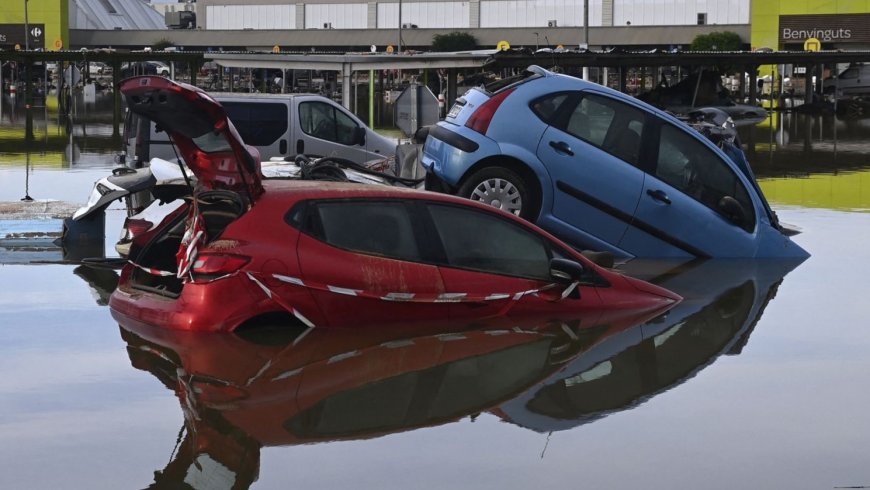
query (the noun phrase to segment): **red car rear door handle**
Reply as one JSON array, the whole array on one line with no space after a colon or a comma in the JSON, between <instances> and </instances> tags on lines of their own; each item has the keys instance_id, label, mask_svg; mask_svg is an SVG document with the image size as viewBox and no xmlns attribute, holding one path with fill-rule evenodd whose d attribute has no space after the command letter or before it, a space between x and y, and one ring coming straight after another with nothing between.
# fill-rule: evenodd
<instances>
[{"instance_id":1,"label":"red car rear door handle","mask_svg":"<svg viewBox=\"0 0 870 490\"><path fill-rule=\"evenodd\" d=\"M557 142L553 141L549 141L549 145L557 151L557 152L571 156L575 156L573 151L568 144L562 141Z\"/></svg>"},{"instance_id":2,"label":"red car rear door handle","mask_svg":"<svg viewBox=\"0 0 870 490\"><path fill-rule=\"evenodd\" d=\"M654 199L669 205L671 201L667 194L661 190L655 190L649 189L645 192Z\"/></svg>"}]
</instances>

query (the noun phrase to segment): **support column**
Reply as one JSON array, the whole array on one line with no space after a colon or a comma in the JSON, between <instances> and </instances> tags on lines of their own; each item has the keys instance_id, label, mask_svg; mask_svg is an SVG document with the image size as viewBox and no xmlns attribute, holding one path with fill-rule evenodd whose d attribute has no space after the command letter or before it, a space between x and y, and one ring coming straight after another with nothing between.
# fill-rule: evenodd
<instances>
[{"instance_id":1,"label":"support column","mask_svg":"<svg viewBox=\"0 0 870 490\"><path fill-rule=\"evenodd\" d=\"M447 72L447 86L446 103L446 107L451 108L457 97L457 68L449 68Z\"/></svg>"},{"instance_id":2,"label":"support column","mask_svg":"<svg viewBox=\"0 0 870 490\"><path fill-rule=\"evenodd\" d=\"M196 86L197 84L197 73L199 69L200 63L196 60L191 60L188 64L188 68L190 71L190 84Z\"/></svg>"},{"instance_id":3,"label":"support column","mask_svg":"<svg viewBox=\"0 0 870 490\"><path fill-rule=\"evenodd\" d=\"M33 128L33 116L32 112L33 98L33 93L34 89L32 79L32 68L33 60L29 56L22 59L25 64L25 82L24 86L25 108L26 112L25 116L26 120L25 138L28 142L34 139Z\"/></svg>"},{"instance_id":4,"label":"support column","mask_svg":"<svg viewBox=\"0 0 870 490\"><path fill-rule=\"evenodd\" d=\"M346 109L351 110L352 90L351 92L352 84L352 73L353 71L352 64L348 63L342 63L340 75L342 83L342 104Z\"/></svg>"},{"instance_id":5,"label":"support column","mask_svg":"<svg viewBox=\"0 0 870 490\"><path fill-rule=\"evenodd\" d=\"M370 128L374 129L374 118L375 104L374 106L375 98L375 91L374 70L369 70L369 82L368 86L369 90L368 103L368 112L369 110L368 119L368 124Z\"/></svg>"},{"instance_id":6,"label":"support column","mask_svg":"<svg viewBox=\"0 0 870 490\"><path fill-rule=\"evenodd\" d=\"M646 91L646 67L641 67L640 70L640 77L639 92L642 93Z\"/></svg>"},{"instance_id":7,"label":"support column","mask_svg":"<svg viewBox=\"0 0 870 490\"><path fill-rule=\"evenodd\" d=\"M111 62L112 66L113 105L113 132L112 136L116 137L120 136L119 128L121 119L121 96L119 88L121 77L121 61L117 58L113 58Z\"/></svg>"},{"instance_id":8,"label":"support column","mask_svg":"<svg viewBox=\"0 0 870 490\"><path fill-rule=\"evenodd\" d=\"M758 66L752 65L749 70L749 105L757 105L758 100L757 99L758 92L757 89L757 72Z\"/></svg>"},{"instance_id":9,"label":"support column","mask_svg":"<svg viewBox=\"0 0 870 490\"><path fill-rule=\"evenodd\" d=\"M816 69L816 65L808 65L805 70L804 77L805 91L804 98L804 102L809 105L813 99L813 93L815 88L812 82L812 75Z\"/></svg>"}]
</instances>

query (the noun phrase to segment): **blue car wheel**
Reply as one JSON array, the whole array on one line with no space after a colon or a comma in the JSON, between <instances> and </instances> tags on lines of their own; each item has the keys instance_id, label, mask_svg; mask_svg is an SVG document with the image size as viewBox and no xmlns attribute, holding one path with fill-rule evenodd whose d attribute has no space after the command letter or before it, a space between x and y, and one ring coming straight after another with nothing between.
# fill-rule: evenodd
<instances>
[{"instance_id":1,"label":"blue car wheel","mask_svg":"<svg viewBox=\"0 0 870 490\"><path fill-rule=\"evenodd\" d=\"M500 167L486 167L474 173L462 184L457 193L460 196L496 207L528 220L533 220L537 214L534 197L530 194L529 187L521 177L511 170Z\"/></svg>"}]
</instances>

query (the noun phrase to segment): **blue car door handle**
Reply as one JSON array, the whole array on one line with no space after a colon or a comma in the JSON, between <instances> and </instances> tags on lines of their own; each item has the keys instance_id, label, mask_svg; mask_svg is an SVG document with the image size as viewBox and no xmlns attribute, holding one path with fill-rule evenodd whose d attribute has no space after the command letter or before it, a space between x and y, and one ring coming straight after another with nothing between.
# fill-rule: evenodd
<instances>
[{"instance_id":1,"label":"blue car door handle","mask_svg":"<svg viewBox=\"0 0 870 490\"><path fill-rule=\"evenodd\" d=\"M661 190L655 190L649 189L645 192L654 199L662 202L666 204L671 204L671 200L665 192Z\"/></svg>"},{"instance_id":2,"label":"blue car door handle","mask_svg":"<svg viewBox=\"0 0 870 490\"><path fill-rule=\"evenodd\" d=\"M568 144L562 141L557 142L553 141L549 141L549 145L557 151L557 152L569 155L570 156L575 156L573 151Z\"/></svg>"}]
</instances>

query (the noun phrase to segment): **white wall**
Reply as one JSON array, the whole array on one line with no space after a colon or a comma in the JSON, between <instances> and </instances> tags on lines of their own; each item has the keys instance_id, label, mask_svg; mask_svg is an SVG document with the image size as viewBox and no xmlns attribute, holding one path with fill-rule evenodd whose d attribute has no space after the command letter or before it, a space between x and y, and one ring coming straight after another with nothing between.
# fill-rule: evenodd
<instances>
[{"instance_id":1,"label":"white wall","mask_svg":"<svg viewBox=\"0 0 870 490\"><path fill-rule=\"evenodd\" d=\"M367 16L368 8L366 3L354 3L350 4L305 4L305 29L315 28L322 29L324 24L331 23L332 29L365 29L367 26Z\"/></svg>"},{"instance_id":2,"label":"white wall","mask_svg":"<svg viewBox=\"0 0 870 490\"><path fill-rule=\"evenodd\" d=\"M295 29L295 5L207 5L206 14L207 29L227 29L231 30L244 29Z\"/></svg>"},{"instance_id":3,"label":"white wall","mask_svg":"<svg viewBox=\"0 0 870 490\"><path fill-rule=\"evenodd\" d=\"M614 0L614 26L626 25L629 21L632 25L697 25L697 13L707 13L707 25L718 24L748 24L750 16L750 0Z\"/></svg>"},{"instance_id":4,"label":"white wall","mask_svg":"<svg viewBox=\"0 0 870 490\"><path fill-rule=\"evenodd\" d=\"M696 25L698 12L707 13L707 24L749 24L751 0L613 0L613 26L634 25ZM583 0L480 0L480 28L546 27L549 20L556 20L559 27L583 26ZM296 29L296 4L279 5L207 5L206 20L208 29ZM402 5L402 23L415 24L420 28L469 28L471 3L458 1L428 1L418 2L403 0ZM358 3L326 4L305 4L305 27L322 29L324 24L331 23L333 29L367 29L368 5L362 1ZM377 3L377 27L383 29L398 26L398 1ZM600 26L602 17L602 0L589 0L589 14L590 26Z\"/></svg>"},{"instance_id":5,"label":"white wall","mask_svg":"<svg viewBox=\"0 0 870 490\"><path fill-rule=\"evenodd\" d=\"M421 28L469 28L469 19L470 7L468 2L414 2L402 1L402 24L414 24ZM383 29L398 26L398 2L378 3L377 20L377 27Z\"/></svg>"},{"instance_id":6,"label":"white wall","mask_svg":"<svg viewBox=\"0 0 870 490\"><path fill-rule=\"evenodd\" d=\"M547 27L550 20L556 20L559 27L583 26L583 0L481 0L480 5L480 27ZM589 0L589 20L590 26L600 26L602 14L602 0Z\"/></svg>"}]
</instances>

